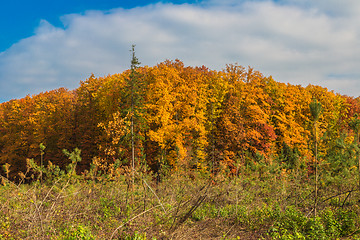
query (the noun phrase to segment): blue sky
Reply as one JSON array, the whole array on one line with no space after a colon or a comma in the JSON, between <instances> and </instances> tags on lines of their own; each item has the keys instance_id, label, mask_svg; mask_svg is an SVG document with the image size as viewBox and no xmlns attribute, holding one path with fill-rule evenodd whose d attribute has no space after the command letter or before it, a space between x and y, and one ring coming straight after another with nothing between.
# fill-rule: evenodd
<instances>
[{"instance_id":1,"label":"blue sky","mask_svg":"<svg viewBox=\"0 0 360 240\"><path fill-rule=\"evenodd\" d=\"M232 63L253 67L266 75L272 75L276 81L306 86L310 84L320 85L339 93L354 96L360 96L360 1L356 0L194 0L161 1L109 0L65 0L61 1L23 0L0 0L0 102L61 87L73 89L79 86L79 82L89 77L93 72L97 77L121 72L129 68L131 44L136 44L136 53L143 65L152 66L167 59L173 60L177 58L192 66L205 65L212 69L219 70Z\"/></svg>"},{"instance_id":2,"label":"blue sky","mask_svg":"<svg viewBox=\"0 0 360 240\"><path fill-rule=\"evenodd\" d=\"M144 6L160 2L155 0L104 0L66 0L58 1L36 0L0 0L0 28L3 32L0 36L0 52L5 50L18 41L32 35L42 19L45 19L50 22L55 26L62 27L62 23L60 17L67 14L78 13L83 13L89 10L102 10L104 11L115 8L121 8L130 9L135 7ZM193 0L177 0L173 1L160 1L166 3L182 4L185 3L197 3Z\"/></svg>"}]
</instances>

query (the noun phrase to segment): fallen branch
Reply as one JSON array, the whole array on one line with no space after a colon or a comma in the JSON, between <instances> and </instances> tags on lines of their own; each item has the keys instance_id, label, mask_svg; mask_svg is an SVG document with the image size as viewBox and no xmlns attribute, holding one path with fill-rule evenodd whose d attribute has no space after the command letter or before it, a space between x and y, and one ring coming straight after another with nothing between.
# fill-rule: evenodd
<instances>
[{"instance_id":1,"label":"fallen branch","mask_svg":"<svg viewBox=\"0 0 360 240\"><path fill-rule=\"evenodd\" d=\"M166 211L162 203L161 202L160 198L158 196L155 192L148 184L145 180L146 179L144 179L136 172L135 172L142 180L152 192L156 197L158 200L159 204L162 208L165 213L166 213Z\"/></svg>"},{"instance_id":2,"label":"fallen branch","mask_svg":"<svg viewBox=\"0 0 360 240\"><path fill-rule=\"evenodd\" d=\"M153 209L158 207L161 206L160 204L158 205L153 207L145 211L144 211L130 219L115 229L110 238L110 240L113 239L114 236L117 231L124 226L135 219L144 214L152 210Z\"/></svg>"},{"instance_id":3,"label":"fallen branch","mask_svg":"<svg viewBox=\"0 0 360 240\"><path fill-rule=\"evenodd\" d=\"M359 191L359 189L354 189L356 187L351 188L353 189L344 192L339 193L330 197L329 197L322 201L322 203L327 201L333 198L346 194L354 192Z\"/></svg>"}]
</instances>

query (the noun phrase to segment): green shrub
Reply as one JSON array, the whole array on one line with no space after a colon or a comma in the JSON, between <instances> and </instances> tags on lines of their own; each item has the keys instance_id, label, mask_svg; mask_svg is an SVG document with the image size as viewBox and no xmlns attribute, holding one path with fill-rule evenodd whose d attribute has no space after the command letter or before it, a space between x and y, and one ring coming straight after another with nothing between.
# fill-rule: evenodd
<instances>
[{"instance_id":1,"label":"green shrub","mask_svg":"<svg viewBox=\"0 0 360 240\"><path fill-rule=\"evenodd\" d=\"M336 239L342 237L347 237L358 233L356 224L358 221L357 216L355 212L341 209L334 211L327 209L322 212L319 217L313 218L309 218L307 217L297 209L293 207L288 207L282 216L277 219L273 227L270 228L269 235L275 239Z\"/></svg>"},{"instance_id":2,"label":"green shrub","mask_svg":"<svg viewBox=\"0 0 360 240\"><path fill-rule=\"evenodd\" d=\"M64 237L61 239L66 240L91 240L95 239L91 232L88 228L81 225L80 225L76 227L78 228L68 230L64 230Z\"/></svg>"},{"instance_id":3,"label":"green shrub","mask_svg":"<svg viewBox=\"0 0 360 240\"><path fill-rule=\"evenodd\" d=\"M134 234L129 236L126 236L123 238L120 239L129 240L147 240L148 238L146 237L146 233L140 234L142 233L135 232ZM157 240L154 238L152 238L152 240Z\"/></svg>"}]
</instances>

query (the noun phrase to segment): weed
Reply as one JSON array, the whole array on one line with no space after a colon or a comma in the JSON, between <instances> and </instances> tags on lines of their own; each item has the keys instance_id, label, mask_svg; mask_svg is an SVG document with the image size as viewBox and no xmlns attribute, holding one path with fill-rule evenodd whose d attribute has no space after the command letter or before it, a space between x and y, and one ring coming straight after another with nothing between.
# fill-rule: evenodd
<instances>
[{"instance_id":1,"label":"weed","mask_svg":"<svg viewBox=\"0 0 360 240\"><path fill-rule=\"evenodd\" d=\"M278 178L266 176L264 171L261 178L244 167L239 173L239 176L233 179L222 177L220 182L211 182L200 175L193 179L174 174L162 179L160 183L143 173L136 176L134 190L130 192L128 183L125 177L115 178L111 181L90 180L85 176L79 176L73 171L79 158L76 151L72 154L66 154L72 160L67 171L59 174L55 165L48 166L44 169L43 182L35 181L30 184L17 185L9 181L0 187L0 239L110 239L155 239L169 238L208 239L246 239L250 238L295 239L318 239L359 238L360 210L356 202L359 196L353 177L342 179L342 185L334 178L319 188L318 213L316 219L311 216L313 205L313 183L298 172L286 171L286 175Z\"/></svg>"},{"instance_id":2,"label":"weed","mask_svg":"<svg viewBox=\"0 0 360 240\"><path fill-rule=\"evenodd\" d=\"M79 225L75 228L71 228L70 230L64 230L64 236L61 238L64 240L93 240L95 239L91 232L88 228L81 225Z\"/></svg>"}]
</instances>

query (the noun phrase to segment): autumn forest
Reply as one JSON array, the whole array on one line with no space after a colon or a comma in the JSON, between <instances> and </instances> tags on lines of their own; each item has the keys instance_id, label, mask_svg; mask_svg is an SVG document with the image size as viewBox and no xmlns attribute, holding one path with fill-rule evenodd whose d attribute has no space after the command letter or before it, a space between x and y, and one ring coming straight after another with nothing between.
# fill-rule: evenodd
<instances>
[{"instance_id":1,"label":"autumn forest","mask_svg":"<svg viewBox=\"0 0 360 240\"><path fill-rule=\"evenodd\" d=\"M45 166L50 162L64 168L68 163L61 150L80 148L82 160L76 170L80 173L89 170L95 162L98 170L109 174L114 165L130 167L133 149L136 166L145 166L156 174L171 172L186 168L209 173L223 172L229 175L236 174L237 166L247 164L256 165L280 161L285 169L306 168L311 174L314 158L314 123L309 106L314 99L321 104L322 108L317 125L318 150L320 158L331 171L357 166L359 121L360 99L334 93L320 86L310 85L306 87L277 82L270 77L266 77L256 70L236 65L227 65L223 71L215 71L204 67L187 67L179 60L163 62L153 67L139 67L137 62L132 64L132 68L120 74L97 78L93 76L81 82L79 87L72 91L62 88L19 99L0 104L0 165L8 164L8 175L14 180L18 179L21 172L26 173L26 159L35 159L40 165L40 155ZM346 161L339 160L339 154L348 156ZM45 148L44 153L38 148L41 143ZM7 175L2 168L2 176Z\"/></svg>"}]
</instances>

